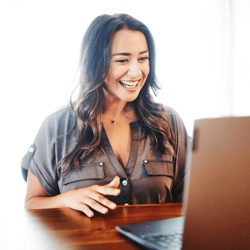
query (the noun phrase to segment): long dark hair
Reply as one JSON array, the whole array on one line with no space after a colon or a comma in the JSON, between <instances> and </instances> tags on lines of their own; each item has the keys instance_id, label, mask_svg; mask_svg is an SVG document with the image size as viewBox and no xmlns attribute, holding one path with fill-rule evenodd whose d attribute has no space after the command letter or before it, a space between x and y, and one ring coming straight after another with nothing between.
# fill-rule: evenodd
<instances>
[{"instance_id":1,"label":"long dark hair","mask_svg":"<svg viewBox=\"0 0 250 250\"><path fill-rule=\"evenodd\" d=\"M104 99L103 84L109 70L110 60L110 55L112 38L116 32L122 29L127 29L135 31L139 31L143 33L147 42L149 53L149 59L150 71L146 81L137 98L132 104L138 117L138 121L141 125L144 136L151 135L158 149L162 153L169 153L174 154L174 139L171 129L171 125L167 120L162 105L155 103L150 93L150 89L156 94L158 87L155 74L155 50L154 41L150 31L143 23L126 14L116 14L114 15L102 15L95 18L88 28L82 40L79 67L80 75L78 84L80 89L77 99L74 101L70 100L70 106L75 119L75 124L78 130L78 140L75 147L59 164L65 163L67 171L72 167L79 167L79 162L83 159L92 154L97 154L101 149L101 133L102 127L101 120L101 116Z\"/></svg>"}]
</instances>

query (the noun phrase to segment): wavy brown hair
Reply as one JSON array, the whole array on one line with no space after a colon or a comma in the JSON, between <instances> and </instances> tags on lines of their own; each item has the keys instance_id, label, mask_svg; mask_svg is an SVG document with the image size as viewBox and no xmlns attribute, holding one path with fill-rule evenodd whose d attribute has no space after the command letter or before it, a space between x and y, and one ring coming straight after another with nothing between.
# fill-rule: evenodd
<instances>
[{"instance_id":1,"label":"wavy brown hair","mask_svg":"<svg viewBox=\"0 0 250 250\"><path fill-rule=\"evenodd\" d=\"M82 40L79 67L80 76L78 84L80 89L77 99L74 101L70 100L70 105L74 120L74 127L77 127L78 133L78 140L74 149L65 157L60 161L59 166L65 163L67 172L73 167L79 168L79 162L83 159L90 155L97 154L101 149L101 133L102 129L101 116L104 99L103 84L109 70L110 60L110 53L112 38L116 32L122 29L127 29L142 32L146 39L149 52L149 59L150 71L146 81L137 98L131 104L133 105L143 132L144 137L150 135L153 139L158 150L163 154L168 153L174 154L174 137L170 123L166 118L165 112L163 106L154 102L149 90L151 89L155 95L159 88L156 81L155 70L155 50L154 41L150 31L143 23L126 14L117 14L115 15L101 15L94 19L87 30Z\"/></svg>"}]
</instances>

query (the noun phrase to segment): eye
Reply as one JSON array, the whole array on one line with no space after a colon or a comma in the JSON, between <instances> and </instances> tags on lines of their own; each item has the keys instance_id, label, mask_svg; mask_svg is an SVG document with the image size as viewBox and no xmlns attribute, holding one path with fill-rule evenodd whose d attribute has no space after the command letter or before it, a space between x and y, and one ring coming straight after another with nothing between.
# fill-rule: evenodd
<instances>
[{"instance_id":1,"label":"eye","mask_svg":"<svg viewBox=\"0 0 250 250\"><path fill-rule=\"evenodd\" d=\"M143 61L141 62L148 60L150 58L146 56L144 57L139 58L139 61Z\"/></svg>"},{"instance_id":2,"label":"eye","mask_svg":"<svg viewBox=\"0 0 250 250\"><path fill-rule=\"evenodd\" d=\"M116 62L121 63L129 62L128 61L128 59L119 59L117 60L116 61Z\"/></svg>"}]
</instances>

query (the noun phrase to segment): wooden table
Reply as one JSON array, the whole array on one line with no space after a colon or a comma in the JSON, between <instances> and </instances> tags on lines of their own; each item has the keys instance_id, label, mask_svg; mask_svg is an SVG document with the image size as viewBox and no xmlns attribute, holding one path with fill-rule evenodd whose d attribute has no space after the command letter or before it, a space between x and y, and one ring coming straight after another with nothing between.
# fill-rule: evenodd
<instances>
[{"instance_id":1,"label":"wooden table","mask_svg":"<svg viewBox=\"0 0 250 250\"><path fill-rule=\"evenodd\" d=\"M99 249L106 250L116 249L120 250L127 249L143 249L142 247L128 240L117 231L114 226L125 224L177 217L181 216L182 203L175 204L149 205L138 205L120 206L115 210L103 215L96 213L95 218L89 218L80 212L69 209L52 209L23 211L16 213L16 218L12 216L12 221L5 226L3 234L1 231L0 249L47 249Z\"/></svg>"}]
</instances>

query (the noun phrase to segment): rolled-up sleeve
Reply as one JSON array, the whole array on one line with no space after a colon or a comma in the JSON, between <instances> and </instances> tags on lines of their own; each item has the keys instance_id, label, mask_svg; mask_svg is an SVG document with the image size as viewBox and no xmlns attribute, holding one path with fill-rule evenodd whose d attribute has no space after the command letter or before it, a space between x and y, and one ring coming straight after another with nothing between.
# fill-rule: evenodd
<instances>
[{"instance_id":1,"label":"rolled-up sleeve","mask_svg":"<svg viewBox=\"0 0 250 250\"><path fill-rule=\"evenodd\" d=\"M53 121L53 117L48 117L43 123L41 127L33 144L29 149L27 153L22 160L22 172L29 171L37 177L41 186L45 190L48 195L53 196L59 194L59 189L57 181L58 179L58 170L56 157L55 150L55 125Z\"/></svg>"}]
</instances>

